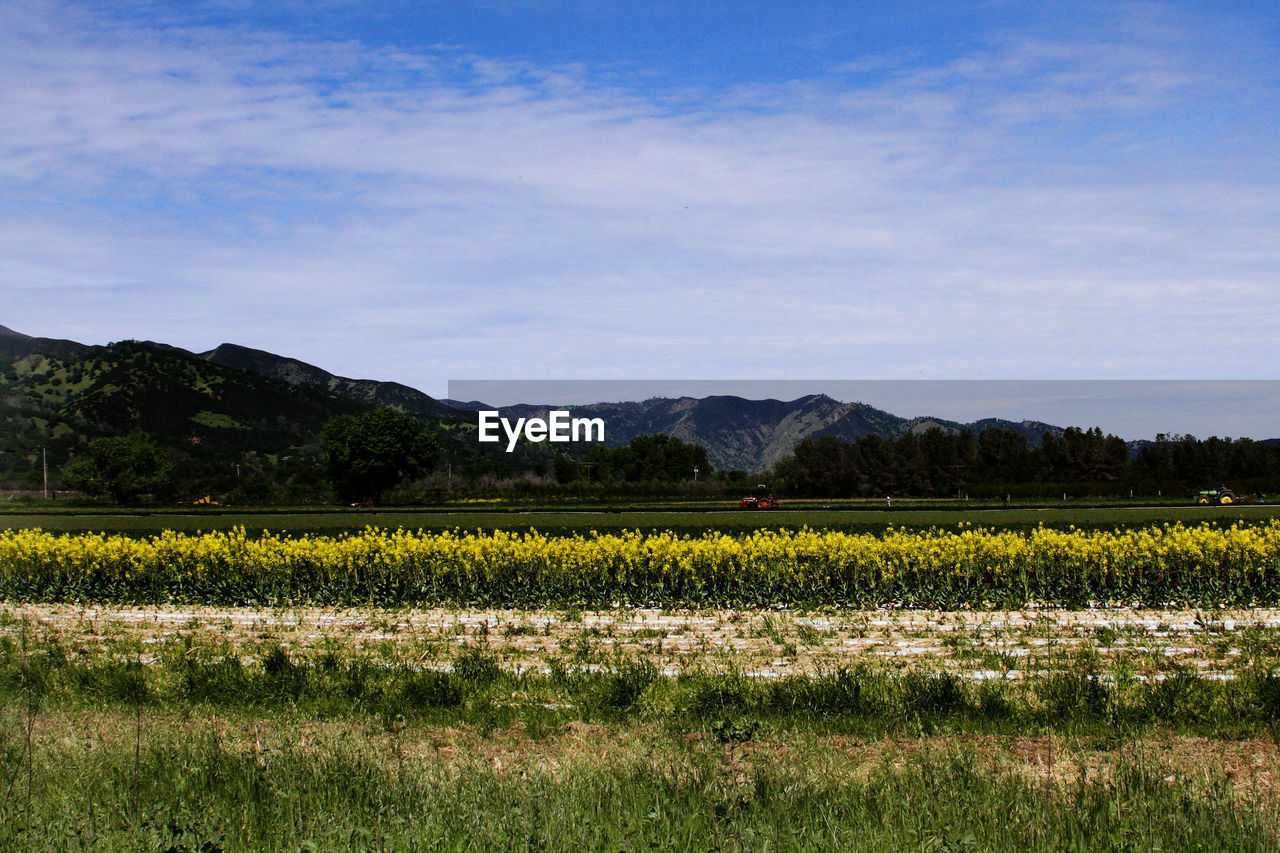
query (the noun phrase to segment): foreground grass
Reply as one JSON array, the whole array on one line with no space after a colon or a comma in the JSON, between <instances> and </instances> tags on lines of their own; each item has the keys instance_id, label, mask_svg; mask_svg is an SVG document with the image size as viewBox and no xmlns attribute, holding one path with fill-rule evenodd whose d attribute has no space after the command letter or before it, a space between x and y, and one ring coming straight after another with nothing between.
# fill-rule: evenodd
<instances>
[{"instance_id":1,"label":"foreground grass","mask_svg":"<svg viewBox=\"0 0 1280 853\"><path fill-rule=\"evenodd\" d=\"M287 712L263 717L204 720L149 713L136 717L128 713L52 714L29 726L11 713L0 731L0 850L274 851L279 850L1069 850L1275 850L1278 843L1275 789L1230 773L1212 749L1173 756L1139 741L1109 749L1067 741L938 740L883 741L779 735L746 743L618 724L608 727L567 726L533 739L519 728L489 733L409 726L316 725Z\"/></svg>"},{"instance_id":2,"label":"foreground grass","mask_svg":"<svg viewBox=\"0 0 1280 853\"><path fill-rule=\"evenodd\" d=\"M241 638L84 622L76 631L18 615L0 633L0 850L151 850L169 853L323 850L1275 850L1280 843L1280 680L1262 646L1225 682L1177 665L1143 681L1072 656L1016 680L968 681L945 669L862 667L768 680L696 663L667 675L646 658L574 642L540 667L516 671L484 634L446 645L439 636L405 644L329 635L287 645L261 624Z\"/></svg>"}]
</instances>

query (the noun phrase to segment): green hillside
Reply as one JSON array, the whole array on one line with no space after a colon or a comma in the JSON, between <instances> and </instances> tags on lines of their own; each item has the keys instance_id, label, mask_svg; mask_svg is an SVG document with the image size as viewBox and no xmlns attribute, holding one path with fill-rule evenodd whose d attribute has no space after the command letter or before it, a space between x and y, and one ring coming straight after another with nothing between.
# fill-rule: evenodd
<instances>
[{"instance_id":1,"label":"green hillside","mask_svg":"<svg viewBox=\"0 0 1280 853\"><path fill-rule=\"evenodd\" d=\"M331 500L322 465L320 435L325 423L335 415L356 414L377 407L393 408L413 416L438 435L441 451L439 472L504 477L528 471L550 472L554 451L550 446L523 444L513 455L476 441L474 415L450 407L414 389L398 384L338 377L303 362L227 343L203 355L153 342L126 341L100 346L24 335L0 326L0 489L37 489L42 483L41 448L47 448L50 487L61 489L61 470L95 438L141 432L151 435L175 460L175 498L187 501L208 493L242 502L310 502Z\"/></svg>"},{"instance_id":2,"label":"green hillside","mask_svg":"<svg viewBox=\"0 0 1280 853\"><path fill-rule=\"evenodd\" d=\"M10 335L0 356L0 451L0 480L12 485L36 485L40 447L47 447L53 483L58 483L57 471L93 438L142 431L154 436L176 461L179 484L191 490L235 487L237 479L247 486L256 480L289 482L297 475L312 482L320 451L319 434L326 420L338 414L354 414L368 406L309 386L292 386L210 362L198 356L161 345L131 341L81 349L48 346L36 338L14 340Z\"/></svg>"}]
</instances>

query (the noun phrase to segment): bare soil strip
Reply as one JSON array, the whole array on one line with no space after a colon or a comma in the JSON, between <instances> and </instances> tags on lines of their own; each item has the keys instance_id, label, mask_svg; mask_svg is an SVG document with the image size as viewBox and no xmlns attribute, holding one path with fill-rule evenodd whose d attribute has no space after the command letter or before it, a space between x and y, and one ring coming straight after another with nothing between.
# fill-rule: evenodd
<instances>
[{"instance_id":1,"label":"bare soil strip","mask_svg":"<svg viewBox=\"0 0 1280 853\"><path fill-rule=\"evenodd\" d=\"M615 609L595 611L547 610L383 609L152 607L0 604L0 636L58 641L77 651L118 651L121 642L158 650L172 641L221 646L226 652L252 656L269 644L306 652L337 646L443 668L460 649L480 645L496 655L511 670L545 669L552 658L598 667L618 658L648 658L666 673L730 668L747 675L772 678L866 666L892 669L914 667L951 671L969 679L1018 678L1041 672L1070 668L1106 676L1119 668L1137 678L1161 678L1172 671L1189 670L1210 678L1232 678L1243 669L1274 664L1280 654L1280 610L1142 610L1136 609L979 611L867 610L792 611Z\"/></svg>"}]
</instances>

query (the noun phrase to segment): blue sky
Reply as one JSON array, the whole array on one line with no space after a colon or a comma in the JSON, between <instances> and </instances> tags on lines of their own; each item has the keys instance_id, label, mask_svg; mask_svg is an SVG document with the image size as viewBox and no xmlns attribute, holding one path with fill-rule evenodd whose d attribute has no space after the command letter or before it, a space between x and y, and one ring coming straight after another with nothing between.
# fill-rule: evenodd
<instances>
[{"instance_id":1,"label":"blue sky","mask_svg":"<svg viewBox=\"0 0 1280 853\"><path fill-rule=\"evenodd\" d=\"M20 331L97 343L140 337L203 351L226 340L296 356L343 375L398 380L442 397L449 378L943 379L1273 379L1280 328L1280 127L1280 14L1273 3L755 2L696 4L547 0L531 2L31 2L0 8L0 323Z\"/></svg>"}]
</instances>

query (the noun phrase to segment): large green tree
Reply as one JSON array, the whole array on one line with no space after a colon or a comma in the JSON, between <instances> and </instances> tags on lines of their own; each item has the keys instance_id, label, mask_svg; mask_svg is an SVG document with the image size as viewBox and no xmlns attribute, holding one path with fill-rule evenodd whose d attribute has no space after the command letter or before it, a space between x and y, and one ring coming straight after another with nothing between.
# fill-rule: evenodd
<instances>
[{"instance_id":1,"label":"large green tree","mask_svg":"<svg viewBox=\"0 0 1280 853\"><path fill-rule=\"evenodd\" d=\"M387 489L430 470L438 460L439 448L436 436L414 418L392 409L375 409L356 416L340 415L328 421L323 430L325 462L335 490L344 501L378 501Z\"/></svg>"},{"instance_id":2,"label":"large green tree","mask_svg":"<svg viewBox=\"0 0 1280 853\"><path fill-rule=\"evenodd\" d=\"M698 476L707 477L713 472L704 448L664 434L637 436L625 447L597 447L592 450L589 459L596 469L596 476L605 481L648 482L679 482L695 478L694 468L698 468Z\"/></svg>"},{"instance_id":3,"label":"large green tree","mask_svg":"<svg viewBox=\"0 0 1280 853\"><path fill-rule=\"evenodd\" d=\"M65 469L63 480L68 487L94 495L108 495L117 502L123 504L137 503L147 496L158 498L168 496L171 491L173 462L167 452L149 435L140 432L124 436L99 438L90 442L83 453L79 454Z\"/></svg>"}]
</instances>

